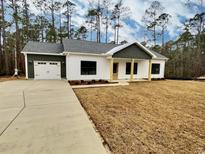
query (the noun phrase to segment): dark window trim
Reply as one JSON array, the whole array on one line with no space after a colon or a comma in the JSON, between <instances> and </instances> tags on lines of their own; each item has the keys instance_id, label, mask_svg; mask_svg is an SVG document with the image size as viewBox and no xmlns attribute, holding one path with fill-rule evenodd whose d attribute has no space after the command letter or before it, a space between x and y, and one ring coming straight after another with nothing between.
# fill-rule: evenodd
<instances>
[{"instance_id":1,"label":"dark window trim","mask_svg":"<svg viewBox=\"0 0 205 154\"><path fill-rule=\"evenodd\" d=\"M131 73L131 62L126 62L126 67L125 71L126 75L130 75ZM128 65L130 66L127 66Z\"/></svg>"},{"instance_id":2,"label":"dark window trim","mask_svg":"<svg viewBox=\"0 0 205 154\"><path fill-rule=\"evenodd\" d=\"M80 65L80 69L81 75L97 75L97 62L95 61L91 61L81 60ZM86 66L82 67L82 64L83 62L92 63L96 66L91 66L93 67L89 66Z\"/></svg>"},{"instance_id":3,"label":"dark window trim","mask_svg":"<svg viewBox=\"0 0 205 154\"><path fill-rule=\"evenodd\" d=\"M160 63L152 63L152 73L153 75L157 75L160 74ZM157 67L157 68L156 69L156 67Z\"/></svg>"},{"instance_id":4,"label":"dark window trim","mask_svg":"<svg viewBox=\"0 0 205 154\"><path fill-rule=\"evenodd\" d=\"M138 73L138 63L136 61L134 64L134 75L137 75ZM136 65L136 69L135 67Z\"/></svg>"},{"instance_id":5,"label":"dark window trim","mask_svg":"<svg viewBox=\"0 0 205 154\"><path fill-rule=\"evenodd\" d=\"M125 74L127 75L131 75L131 67L131 62L126 62L126 67ZM134 70L133 74L136 75L138 74L138 63L136 61L134 64ZM130 68L127 68L127 64L129 64L130 66ZM136 65L137 68L135 68ZM130 69L130 70L128 70L126 69Z\"/></svg>"}]
</instances>

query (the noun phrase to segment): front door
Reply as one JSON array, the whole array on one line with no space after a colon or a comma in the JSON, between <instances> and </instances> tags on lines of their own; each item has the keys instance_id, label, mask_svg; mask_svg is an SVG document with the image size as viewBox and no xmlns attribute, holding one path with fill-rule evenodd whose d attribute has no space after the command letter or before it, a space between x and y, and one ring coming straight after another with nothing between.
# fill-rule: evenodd
<instances>
[{"instance_id":1,"label":"front door","mask_svg":"<svg viewBox=\"0 0 205 154\"><path fill-rule=\"evenodd\" d=\"M113 80L118 80L118 63L113 63Z\"/></svg>"}]
</instances>

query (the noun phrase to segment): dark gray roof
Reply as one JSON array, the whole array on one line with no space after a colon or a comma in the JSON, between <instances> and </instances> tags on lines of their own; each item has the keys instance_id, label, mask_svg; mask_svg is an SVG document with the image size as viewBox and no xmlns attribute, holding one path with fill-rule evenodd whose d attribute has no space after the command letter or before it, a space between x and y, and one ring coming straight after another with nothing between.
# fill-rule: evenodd
<instances>
[{"instance_id":1,"label":"dark gray roof","mask_svg":"<svg viewBox=\"0 0 205 154\"><path fill-rule=\"evenodd\" d=\"M168 58L163 55L159 53L152 50L149 51L152 52L157 58L161 58L166 59Z\"/></svg>"},{"instance_id":2,"label":"dark gray roof","mask_svg":"<svg viewBox=\"0 0 205 154\"><path fill-rule=\"evenodd\" d=\"M29 52L40 53L44 53L59 54L65 52L63 51L69 52L88 53L101 54L106 53L118 46L120 46L121 45L112 44L98 43L89 41L77 40L64 39L63 42L63 44L55 43L39 42L29 41L26 45L22 51L23 52ZM150 50L148 51L152 52L158 58L166 58L166 57L154 51Z\"/></svg>"},{"instance_id":3,"label":"dark gray roof","mask_svg":"<svg viewBox=\"0 0 205 154\"><path fill-rule=\"evenodd\" d=\"M62 44L55 43L39 42L29 41L26 45L23 50L23 52L28 52L43 53L62 53L64 51L63 46Z\"/></svg>"},{"instance_id":4,"label":"dark gray roof","mask_svg":"<svg viewBox=\"0 0 205 154\"><path fill-rule=\"evenodd\" d=\"M101 54L106 53L112 49L120 45L112 44L98 43L89 41L77 40L64 39L63 41L64 51L71 52L88 53Z\"/></svg>"}]
</instances>

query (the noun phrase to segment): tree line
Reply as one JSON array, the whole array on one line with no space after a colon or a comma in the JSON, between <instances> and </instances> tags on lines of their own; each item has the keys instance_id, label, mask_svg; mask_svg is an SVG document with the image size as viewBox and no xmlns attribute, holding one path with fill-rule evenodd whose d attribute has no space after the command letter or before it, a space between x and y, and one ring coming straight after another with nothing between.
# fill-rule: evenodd
<instances>
[{"instance_id":1,"label":"tree line","mask_svg":"<svg viewBox=\"0 0 205 154\"><path fill-rule=\"evenodd\" d=\"M79 27L73 24L72 19L74 18L76 10L75 11L76 4L68 0L56 1L58 0L36 0L32 3L38 11L37 15L32 12L29 0L0 0L1 3L0 8L0 75L13 74L15 58L15 50L16 52L17 66L20 72L24 74L24 56L20 53L23 48L28 41L36 41L45 42L62 43L63 38L88 40L100 42L104 42L108 43L108 28L112 27L114 31L115 35L113 39L113 43L119 43L119 36L120 28L122 27L121 23L121 19L129 9L129 8L123 6L122 0L117 1L119 2L114 3L108 0L98 1L99 2L92 1L87 9L87 13L85 15L85 20L84 24ZM101 33L104 27L105 34ZM102 40L103 34L105 39L106 40Z\"/></svg>"},{"instance_id":2,"label":"tree line","mask_svg":"<svg viewBox=\"0 0 205 154\"><path fill-rule=\"evenodd\" d=\"M165 76L168 78L177 78L188 79L197 77L205 75L205 12L204 7L203 0L198 0L198 5L193 5L192 1L188 0L185 4L190 10L197 9L199 12L189 19L184 20L182 27L177 27L183 29L182 33L178 36L176 40L170 40L165 42L165 36L167 32L167 28L169 24L172 24L170 20L173 17L165 11L165 9L159 1L153 1L148 9L146 9L145 13L142 20L149 36L148 39L142 42L145 46L148 42L152 42L153 46L149 47L153 50L157 51L162 54L169 58L168 62L166 64L166 69Z\"/></svg>"},{"instance_id":3,"label":"tree line","mask_svg":"<svg viewBox=\"0 0 205 154\"><path fill-rule=\"evenodd\" d=\"M114 2L109 0L94 0L90 2L85 15L84 16L84 24L79 26L75 25L73 21L76 15L77 9L76 11L77 4L69 0L64 0L60 1L56 0L34 0L33 5L38 12L37 14L34 14L30 5L29 0L0 0L0 75L10 75L14 73L15 53L16 50L17 64L20 73L24 74L24 57L20 52L28 41L32 41L62 43L63 38L87 40L99 42L120 44L121 43L126 43L127 40L120 42L120 29L123 28L122 20L131 14L130 8L124 4L123 0L119 0ZM142 19L145 29L143 45L153 44L148 47L161 53L167 56L169 59L166 70L166 77L175 78L184 78L193 77L205 74L205 55L204 51L205 39L204 21L203 0L199 6L200 12L195 15L191 18L184 21L183 31L176 40L166 40L166 36L168 31L167 27L171 22L172 17L166 10L159 1L153 1L144 13ZM192 1L187 0L186 7L192 7ZM110 28L113 32L113 35L110 34Z\"/></svg>"}]
</instances>

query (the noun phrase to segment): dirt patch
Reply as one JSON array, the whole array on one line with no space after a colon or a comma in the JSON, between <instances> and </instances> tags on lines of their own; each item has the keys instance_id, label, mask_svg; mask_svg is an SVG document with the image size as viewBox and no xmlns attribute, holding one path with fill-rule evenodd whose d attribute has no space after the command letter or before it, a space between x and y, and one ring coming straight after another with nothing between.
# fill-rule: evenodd
<instances>
[{"instance_id":1,"label":"dirt patch","mask_svg":"<svg viewBox=\"0 0 205 154\"><path fill-rule=\"evenodd\" d=\"M6 81L17 80L25 80L25 76L11 77L13 76L0 76L0 82Z\"/></svg>"},{"instance_id":2,"label":"dirt patch","mask_svg":"<svg viewBox=\"0 0 205 154\"><path fill-rule=\"evenodd\" d=\"M153 82L145 82L133 83L129 86L119 87L93 88L87 89L75 89L75 92L84 107L94 122L97 128L106 142L107 142L112 152L117 154L138 153L200 153L205 152L205 83L192 81L155 81Z\"/></svg>"}]
</instances>

